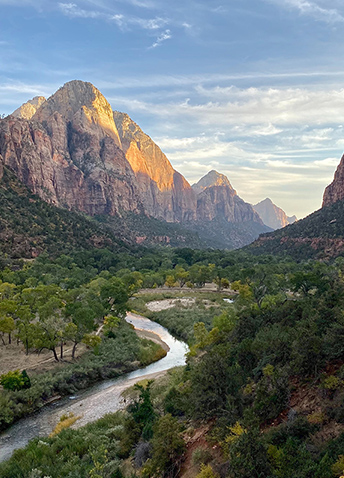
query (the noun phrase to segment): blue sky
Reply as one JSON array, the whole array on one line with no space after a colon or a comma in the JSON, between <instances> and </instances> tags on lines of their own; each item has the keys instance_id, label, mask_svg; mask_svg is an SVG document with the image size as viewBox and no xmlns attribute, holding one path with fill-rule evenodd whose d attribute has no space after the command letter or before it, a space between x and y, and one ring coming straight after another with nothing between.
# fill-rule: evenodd
<instances>
[{"instance_id":1,"label":"blue sky","mask_svg":"<svg viewBox=\"0 0 344 478\"><path fill-rule=\"evenodd\" d=\"M211 168L226 174L242 198L254 204L268 196L289 214L306 215L320 207L324 188L331 180L344 149L344 46L342 35L344 23L344 0L186 0L64 0L0 0L0 113L8 114L24 102L36 95L48 96L70 79L79 79L91 82L102 91L114 109L127 112L160 146L176 168L193 184Z\"/></svg>"}]
</instances>

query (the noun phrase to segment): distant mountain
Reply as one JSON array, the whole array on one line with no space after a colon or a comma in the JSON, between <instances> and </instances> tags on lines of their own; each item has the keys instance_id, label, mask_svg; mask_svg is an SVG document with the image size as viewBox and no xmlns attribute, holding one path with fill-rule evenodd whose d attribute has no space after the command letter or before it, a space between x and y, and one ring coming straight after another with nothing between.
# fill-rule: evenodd
<instances>
[{"instance_id":1,"label":"distant mountain","mask_svg":"<svg viewBox=\"0 0 344 478\"><path fill-rule=\"evenodd\" d=\"M216 186L219 187L228 187L235 195L236 193L232 187L227 177L224 175L214 170L212 170L209 172L196 183L192 185L193 190L198 194L202 192L207 188Z\"/></svg>"},{"instance_id":2,"label":"distant mountain","mask_svg":"<svg viewBox=\"0 0 344 478\"><path fill-rule=\"evenodd\" d=\"M213 170L199 180L197 183L192 186L197 195L197 219L200 221L210 221L219 217L223 218L232 223L238 223L252 221L263 226L263 222L257 213L253 209L251 205L245 202L239 197L226 176Z\"/></svg>"},{"instance_id":3,"label":"distant mountain","mask_svg":"<svg viewBox=\"0 0 344 478\"><path fill-rule=\"evenodd\" d=\"M302 260L310 258L326 259L335 257L344 254L344 162L343 156L335 174L334 181L325 190L322 208L302 220L271 233L261 235L254 243L247 247L247 250L256 254L280 254L289 255L297 259Z\"/></svg>"},{"instance_id":4,"label":"distant mountain","mask_svg":"<svg viewBox=\"0 0 344 478\"><path fill-rule=\"evenodd\" d=\"M135 233L141 243L162 242L177 244L182 243L185 239L214 248L214 237L212 229L216 230L216 243L227 248L240 247L254 240L260 233L269 230L262 222L257 213L237 195L227 178L212 170L192 188L183 176L175 170L165 155L146 133L125 113L114 112L105 97L90 83L75 80L67 83L49 98L37 97L29 101L6 118L0 120L0 168L9 168L23 184L45 201L56 206L98 217L107 218L114 228L125 221L134 228L122 227L135 242ZM162 228L151 221L140 221L140 217L162 220ZM166 223L181 224L181 228L166 227ZM165 229L170 234L155 233Z\"/></svg>"},{"instance_id":5,"label":"distant mountain","mask_svg":"<svg viewBox=\"0 0 344 478\"><path fill-rule=\"evenodd\" d=\"M272 230L264 225L260 217L253 209L251 205L245 202L239 197L226 176L213 170L203 177L195 184L192 187L197 196L197 220L186 227L192 227L200 236L215 248L223 248L234 249L239 248L253 241L261 233Z\"/></svg>"},{"instance_id":6,"label":"distant mountain","mask_svg":"<svg viewBox=\"0 0 344 478\"><path fill-rule=\"evenodd\" d=\"M296 216L288 217L284 211L273 203L270 198L266 198L266 199L253 206L254 210L258 213L264 223L265 224L274 230L282 228L288 225L293 223L297 220Z\"/></svg>"}]
</instances>

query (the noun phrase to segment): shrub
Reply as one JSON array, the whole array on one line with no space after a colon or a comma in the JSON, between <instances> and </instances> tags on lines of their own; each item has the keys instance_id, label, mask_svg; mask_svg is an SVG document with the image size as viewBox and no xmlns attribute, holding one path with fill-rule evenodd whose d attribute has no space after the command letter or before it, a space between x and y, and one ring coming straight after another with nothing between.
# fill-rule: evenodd
<instances>
[{"instance_id":1,"label":"shrub","mask_svg":"<svg viewBox=\"0 0 344 478\"><path fill-rule=\"evenodd\" d=\"M0 375L0 383L5 390L9 390L16 391L29 388L31 385L30 380L25 370L21 373L19 369L14 371L10 371L6 374Z\"/></svg>"}]
</instances>

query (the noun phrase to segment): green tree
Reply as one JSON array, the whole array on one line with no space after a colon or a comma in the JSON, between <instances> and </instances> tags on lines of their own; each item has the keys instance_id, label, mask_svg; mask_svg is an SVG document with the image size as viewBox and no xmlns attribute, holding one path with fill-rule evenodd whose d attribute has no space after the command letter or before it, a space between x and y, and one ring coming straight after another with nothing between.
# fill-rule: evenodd
<instances>
[{"instance_id":1,"label":"green tree","mask_svg":"<svg viewBox=\"0 0 344 478\"><path fill-rule=\"evenodd\" d=\"M173 478L177 476L179 472L185 449L185 444L180 433L180 426L177 419L168 414L159 419L154 429L154 434L151 442L152 444L152 458L148 460L143 470L143 476L148 478Z\"/></svg>"},{"instance_id":2,"label":"green tree","mask_svg":"<svg viewBox=\"0 0 344 478\"><path fill-rule=\"evenodd\" d=\"M0 376L0 383L4 388L5 390L9 390L16 391L28 388L31 386L30 380L26 372L27 371L20 372L20 370L16 370L14 371L10 371L7 373Z\"/></svg>"}]
</instances>

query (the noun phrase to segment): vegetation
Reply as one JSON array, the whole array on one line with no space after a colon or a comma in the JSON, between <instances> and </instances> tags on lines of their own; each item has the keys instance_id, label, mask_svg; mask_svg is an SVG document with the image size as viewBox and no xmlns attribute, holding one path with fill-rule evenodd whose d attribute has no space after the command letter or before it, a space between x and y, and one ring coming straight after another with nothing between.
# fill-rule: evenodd
<instances>
[{"instance_id":1,"label":"vegetation","mask_svg":"<svg viewBox=\"0 0 344 478\"><path fill-rule=\"evenodd\" d=\"M37 196L31 193L28 188L18 181L12 172L4 167L4 174L0 182L0 208L1 212L0 223L0 259L2 254L13 259L38 257L43 251L53 255L57 255L70 252L77 249L93 249L97 247L106 247L112 250L126 251L128 247L120 239L100 225L80 214L57 208L44 202Z\"/></svg>"},{"instance_id":2,"label":"vegetation","mask_svg":"<svg viewBox=\"0 0 344 478\"><path fill-rule=\"evenodd\" d=\"M331 205L321 209L313 213L304 219L300 220L293 224L273 232L261 235L259 239L245 249L254 254L265 254L288 255L297 260L303 260L311 258L321 259L332 258L342 255L344 251L342 241L344 234L344 201L339 201Z\"/></svg>"},{"instance_id":3,"label":"vegetation","mask_svg":"<svg viewBox=\"0 0 344 478\"><path fill-rule=\"evenodd\" d=\"M15 419L37 409L49 398L57 394L72 393L102 378L113 377L134 366L133 362L140 360L142 365L160 357L160 348L146 340L140 341L123 318L129 307L146 314L189 342L191 347L186 367L172 372L162 382L141 384L135 391L134 399L126 412L116 414L79 430L68 429L62 425L55 436L41 440L33 440L25 450L16 451L9 461L0 466L0 476L133 477L176 477L189 450L186 438L190 427L208 426L208 430L204 452L193 457L199 477L241 477L288 478L296 475L301 478L334 478L342 474L344 435L344 260L340 257L331 262L304 261L296 262L288 257L254 256L245 252L198 251L185 248L122 252L105 249L81 250L57 257L42 255L33 262L5 264L0 273L0 330L5 347L13 347L18 340L27 354L46 348L59 363L69 345L77 358L81 341L87 344L90 351L53 372L30 374L30 388L22 389L20 372L11 370L9 386L0 393L0 424L4 428ZM196 300L191 306L179 305L160 312L149 312L145 303L165 297L185 298L192 296ZM225 304L223 290L230 282L234 304ZM207 282L214 282L214 292L201 292ZM66 427L76 417L66 417ZM138 294L142 288L152 289Z\"/></svg>"}]
</instances>

